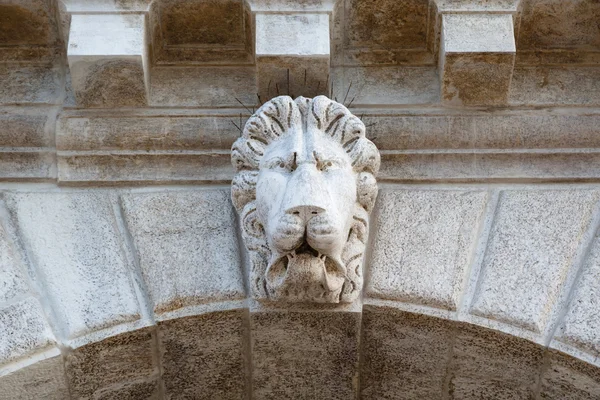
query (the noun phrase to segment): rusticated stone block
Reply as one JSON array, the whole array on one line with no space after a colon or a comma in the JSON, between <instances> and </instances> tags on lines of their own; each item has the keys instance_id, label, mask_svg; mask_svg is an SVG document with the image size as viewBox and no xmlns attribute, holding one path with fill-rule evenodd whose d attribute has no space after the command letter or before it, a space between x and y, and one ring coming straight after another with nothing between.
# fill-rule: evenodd
<instances>
[{"instance_id":1,"label":"rusticated stone block","mask_svg":"<svg viewBox=\"0 0 600 400\"><path fill-rule=\"evenodd\" d=\"M245 295L239 250L235 228L235 217L228 190L191 190L156 193L143 193L124 195L123 200L125 217L138 253L142 274L156 313L168 312L184 306L195 305L211 301L243 299Z\"/></svg>"},{"instance_id":2,"label":"rusticated stone block","mask_svg":"<svg viewBox=\"0 0 600 400\"><path fill-rule=\"evenodd\" d=\"M70 398L69 392L65 376L64 361L62 356L57 356L37 362L5 376L0 377L0 398L4 399L19 400L35 400L39 399L50 400L62 400Z\"/></svg>"},{"instance_id":3,"label":"rusticated stone block","mask_svg":"<svg viewBox=\"0 0 600 400\"><path fill-rule=\"evenodd\" d=\"M444 379L452 345L454 323L446 320L401 311L391 308L365 305L363 309L363 319L361 341L360 384L360 398L365 400L372 399L408 400L419 399L435 400L444 398L443 393Z\"/></svg>"},{"instance_id":4,"label":"rusticated stone block","mask_svg":"<svg viewBox=\"0 0 600 400\"><path fill-rule=\"evenodd\" d=\"M41 306L37 300L33 298L29 298L24 300L19 301L0 309L0 364L28 355L36 351L42 350L51 346L56 342L44 315Z\"/></svg>"},{"instance_id":5,"label":"rusticated stone block","mask_svg":"<svg viewBox=\"0 0 600 400\"><path fill-rule=\"evenodd\" d=\"M540 399L545 400L594 400L600 398L600 368L597 367L557 351L549 351L547 356L548 360L548 366L543 372L541 376L540 393Z\"/></svg>"},{"instance_id":6,"label":"rusticated stone block","mask_svg":"<svg viewBox=\"0 0 600 400\"><path fill-rule=\"evenodd\" d=\"M73 338L96 330L139 319L140 313L137 300L130 277L129 265L122 246L123 241L117 227L112 203L109 195L104 192L46 192L12 193L5 197L16 226L30 250L31 261L39 275L43 280L47 297L57 316L59 328L66 337Z\"/></svg>"},{"instance_id":7,"label":"rusticated stone block","mask_svg":"<svg viewBox=\"0 0 600 400\"><path fill-rule=\"evenodd\" d=\"M579 280L575 282L575 291L569 305L569 308L560 328L556 334L555 339L573 346L596 357L600 357L600 242L600 236L597 234L588 257L583 266L583 273Z\"/></svg>"},{"instance_id":8,"label":"rusticated stone block","mask_svg":"<svg viewBox=\"0 0 600 400\"><path fill-rule=\"evenodd\" d=\"M94 399L136 399L134 393L154 393L157 385L154 380L158 373L158 368L153 357L153 344L156 340L154 326L135 331L129 332L80 347L71 351L66 354L66 372L71 394L75 398L83 400ZM151 395L146 398L158 398Z\"/></svg>"},{"instance_id":9,"label":"rusticated stone block","mask_svg":"<svg viewBox=\"0 0 600 400\"><path fill-rule=\"evenodd\" d=\"M247 349L247 310L230 310L159 322L160 341L162 345L162 368L166 399L244 399L248 397L246 356L244 353Z\"/></svg>"},{"instance_id":10,"label":"rusticated stone block","mask_svg":"<svg viewBox=\"0 0 600 400\"><path fill-rule=\"evenodd\" d=\"M20 268L21 260L17 254L14 247L4 226L0 222L0 304L10 300L29 291L29 289L24 271ZM2 197L0 194L0 208Z\"/></svg>"},{"instance_id":11,"label":"rusticated stone block","mask_svg":"<svg viewBox=\"0 0 600 400\"><path fill-rule=\"evenodd\" d=\"M465 282L466 272L470 265L472 252L487 199L487 193L472 191L396 190L387 190L379 194L378 204L377 229L373 243L373 253L370 265L370 277L366 295L371 297L396 300L452 310L456 310Z\"/></svg>"},{"instance_id":12,"label":"rusticated stone block","mask_svg":"<svg viewBox=\"0 0 600 400\"><path fill-rule=\"evenodd\" d=\"M536 387L542 364L544 351L543 347L528 341L503 333L473 325L460 324L455 334L452 361L449 368L449 399L463 400L488 399L508 400L517 399L535 399Z\"/></svg>"},{"instance_id":13,"label":"rusticated stone block","mask_svg":"<svg viewBox=\"0 0 600 400\"><path fill-rule=\"evenodd\" d=\"M442 18L442 31L439 67L440 71L442 101L447 104L472 105L505 105L508 101L509 88L513 72L516 50L512 14L444 14Z\"/></svg>"},{"instance_id":14,"label":"rusticated stone block","mask_svg":"<svg viewBox=\"0 0 600 400\"><path fill-rule=\"evenodd\" d=\"M593 190L514 190L501 192L494 223L491 230L471 313L524 328L536 333L544 332L551 317L572 264L591 219L592 212L600 197L600 193Z\"/></svg>"},{"instance_id":15,"label":"rusticated stone block","mask_svg":"<svg viewBox=\"0 0 600 400\"><path fill-rule=\"evenodd\" d=\"M72 85L78 105L86 107L104 107L139 106L147 104L149 79L144 16L136 14L76 14L71 17L70 35L68 49L68 58Z\"/></svg>"},{"instance_id":16,"label":"rusticated stone block","mask_svg":"<svg viewBox=\"0 0 600 400\"><path fill-rule=\"evenodd\" d=\"M251 313L251 318L253 397L258 400L271 399L317 399L326 400L355 398L357 387L358 338L360 327L360 313L345 312L312 311L310 312L263 312Z\"/></svg>"}]
</instances>

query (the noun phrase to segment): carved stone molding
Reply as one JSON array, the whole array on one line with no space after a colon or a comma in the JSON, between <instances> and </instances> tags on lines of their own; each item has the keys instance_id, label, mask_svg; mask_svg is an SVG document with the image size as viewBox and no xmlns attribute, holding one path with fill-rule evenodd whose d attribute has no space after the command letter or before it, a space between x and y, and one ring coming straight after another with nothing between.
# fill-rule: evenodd
<instances>
[{"instance_id":1,"label":"carved stone molding","mask_svg":"<svg viewBox=\"0 0 600 400\"><path fill-rule=\"evenodd\" d=\"M232 161L237 173L232 182L232 200L240 216L243 238L250 255L250 284L252 297L261 300L328 303L351 302L359 295L363 283L362 261L367 239L369 214L374 205L378 190L375 177L380 165L380 155L374 144L365 137L365 125L344 106L323 96L310 98L281 96L264 104L247 122L242 135L232 146Z\"/></svg>"}]
</instances>

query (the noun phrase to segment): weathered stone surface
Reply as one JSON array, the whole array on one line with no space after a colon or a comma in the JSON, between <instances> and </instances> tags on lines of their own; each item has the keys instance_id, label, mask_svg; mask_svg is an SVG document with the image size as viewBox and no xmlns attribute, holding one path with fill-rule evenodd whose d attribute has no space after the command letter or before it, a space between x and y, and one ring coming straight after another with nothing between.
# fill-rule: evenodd
<instances>
[{"instance_id":1,"label":"weathered stone surface","mask_svg":"<svg viewBox=\"0 0 600 400\"><path fill-rule=\"evenodd\" d=\"M540 394L540 399L557 400L590 400L600 398L600 368L591 365L562 353L555 351L549 351L547 356L549 360L548 366L543 372L541 377Z\"/></svg>"},{"instance_id":2,"label":"weathered stone surface","mask_svg":"<svg viewBox=\"0 0 600 400\"><path fill-rule=\"evenodd\" d=\"M45 349L54 344L55 339L45 318L40 303L35 299L31 297L0 308L0 364L28 355L36 351Z\"/></svg>"},{"instance_id":3,"label":"weathered stone surface","mask_svg":"<svg viewBox=\"0 0 600 400\"><path fill-rule=\"evenodd\" d=\"M147 71L149 67L145 40L145 24L143 15L129 14L76 14L71 17L70 33L68 49L68 59L72 86L78 105L86 107L104 107L139 106L146 105L149 79Z\"/></svg>"},{"instance_id":4,"label":"weathered stone surface","mask_svg":"<svg viewBox=\"0 0 600 400\"><path fill-rule=\"evenodd\" d=\"M39 399L56 400L70 399L67 383L65 377L63 356L56 356L49 359L43 360L7 375L0 377L0 398L15 400L35 400Z\"/></svg>"},{"instance_id":5,"label":"weathered stone surface","mask_svg":"<svg viewBox=\"0 0 600 400\"><path fill-rule=\"evenodd\" d=\"M442 18L442 34L439 66L440 70L441 90L442 101L448 104L481 105L503 105L507 103L513 71L516 50L512 14L444 14Z\"/></svg>"},{"instance_id":6,"label":"weathered stone surface","mask_svg":"<svg viewBox=\"0 0 600 400\"><path fill-rule=\"evenodd\" d=\"M600 356L600 277L600 238L597 234L595 238L589 255L583 266L583 273L579 280L575 282L575 291L569 305L569 308L564 320L555 337L562 342L569 344L591 354L592 356L596 357Z\"/></svg>"},{"instance_id":7,"label":"weathered stone surface","mask_svg":"<svg viewBox=\"0 0 600 400\"><path fill-rule=\"evenodd\" d=\"M514 106L525 105L544 106L555 105L600 105L600 71L599 67L581 66L568 67L564 66L537 66L533 67L519 67L515 68L513 79L511 86L509 103Z\"/></svg>"},{"instance_id":8,"label":"weathered stone surface","mask_svg":"<svg viewBox=\"0 0 600 400\"><path fill-rule=\"evenodd\" d=\"M156 64L177 64L216 63L235 64L239 63L250 64L253 59L252 17L244 1L238 0L222 0L209 2L197 0L163 0L152 4L150 15L150 25L152 29L154 57Z\"/></svg>"},{"instance_id":9,"label":"weathered stone surface","mask_svg":"<svg viewBox=\"0 0 600 400\"><path fill-rule=\"evenodd\" d=\"M138 398L130 393L144 393L153 392L152 388L156 386L150 378L158 373L158 369L153 358L153 348L155 328L150 327L116 336L72 350L65 355L66 363L66 373L72 398L83 399L133 399ZM144 390L140 387L145 385L135 385L135 389L128 385L142 380L148 380ZM130 392L129 398L124 394Z\"/></svg>"},{"instance_id":10,"label":"weathered stone surface","mask_svg":"<svg viewBox=\"0 0 600 400\"><path fill-rule=\"evenodd\" d=\"M266 100L279 94L285 94L295 97L300 96L311 97L326 93L329 80L330 50L329 29L329 15L325 13L276 14L272 13L257 13L256 18L256 55L259 95Z\"/></svg>"},{"instance_id":11,"label":"weathered stone surface","mask_svg":"<svg viewBox=\"0 0 600 400\"><path fill-rule=\"evenodd\" d=\"M568 1L554 0L537 1L533 0L522 0L521 22L517 47L519 51L557 49L566 49L589 50L600 47L600 37L597 22L600 18L600 4L593 0L572 0Z\"/></svg>"},{"instance_id":12,"label":"weathered stone surface","mask_svg":"<svg viewBox=\"0 0 600 400\"><path fill-rule=\"evenodd\" d=\"M56 25L52 23L54 19L52 3L44 0L29 0L25 1L13 0L4 0L0 6L0 45L17 46L17 45L40 46L53 44L57 39L57 32Z\"/></svg>"},{"instance_id":13,"label":"weathered stone surface","mask_svg":"<svg viewBox=\"0 0 600 400\"><path fill-rule=\"evenodd\" d=\"M541 346L513 336L473 325L461 324L457 330L453 350L452 361L449 368L449 398L458 400L479 399L530 399L535 398L536 386L542 363L544 350Z\"/></svg>"},{"instance_id":14,"label":"weathered stone surface","mask_svg":"<svg viewBox=\"0 0 600 400\"><path fill-rule=\"evenodd\" d=\"M2 128L0 131L0 146L13 147L53 147L53 136L56 113L55 109L34 107L24 110L20 107L8 107L4 108L0 108L0 125Z\"/></svg>"},{"instance_id":15,"label":"weathered stone surface","mask_svg":"<svg viewBox=\"0 0 600 400\"><path fill-rule=\"evenodd\" d=\"M360 399L392 399L396 400L431 399L443 399L444 379L452 345L454 323L446 320L401 311L390 308L366 305L363 309L363 319L361 340Z\"/></svg>"},{"instance_id":16,"label":"weathered stone surface","mask_svg":"<svg viewBox=\"0 0 600 400\"><path fill-rule=\"evenodd\" d=\"M517 12L521 0L441 0L434 0L439 11L443 13L460 12L508 12Z\"/></svg>"},{"instance_id":17,"label":"weathered stone surface","mask_svg":"<svg viewBox=\"0 0 600 400\"><path fill-rule=\"evenodd\" d=\"M106 183L129 182L137 183L150 182L156 183L161 182L229 182L233 176L234 171L231 165L229 152L221 152L202 151L195 153L145 153L139 152L131 154L126 152L122 153L108 152L92 154L82 154L58 153L58 181L66 183L89 182L101 182Z\"/></svg>"},{"instance_id":18,"label":"weathered stone surface","mask_svg":"<svg viewBox=\"0 0 600 400\"><path fill-rule=\"evenodd\" d=\"M256 67L240 67L236 66L212 67L183 67L177 68L157 67L152 70L150 106L160 106L171 107L175 106L184 107L232 107L239 108L240 104L236 98L250 109L257 103L256 88ZM249 114L243 112L244 118ZM238 119L233 118L237 125Z\"/></svg>"},{"instance_id":19,"label":"weathered stone surface","mask_svg":"<svg viewBox=\"0 0 600 400\"><path fill-rule=\"evenodd\" d=\"M197 190L130 194L123 197L125 217L137 251L143 276L156 313L171 311L184 306L200 304L211 301L221 301L245 298L242 270L237 239L235 217L229 198L229 190Z\"/></svg>"},{"instance_id":20,"label":"weathered stone surface","mask_svg":"<svg viewBox=\"0 0 600 400\"><path fill-rule=\"evenodd\" d=\"M60 0L66 6L66 11L70 13L103 12L140 11L147 11L152 0L123 0L119 1L111 0Z\"/></svg>"},{"instance_id":21,"label":"weathered stone surface","mask_svg":"<svg viewBox=\"0 0 600 400\"><path fill-rule=\"evenodd\" d=\"M27 283L27 279L25 273L21 268L21 257L17 254L13 244L9 237L7 231L0 222L0 304L1 304L29 291L29 287ZM0 202L2 198L0 195Z\"/></svg>"},{"instance_id":22,"label":"weathered stone surface","mask_svg":"<svg viewBox=\"0 0 600 400\"><path fill-rule=\"evenodd\" d=\"M357 387L358 338L360 327L360 313L315 311L313 312L267 312L251 313L253 382L253 395L256 400L289 398L298 399L355 399Z\"/></svg>"},{"instance_id":23,"label":"weathered stone surface","mask_svg":"<svg viewBox=\"0 0 600 400\"><path fill-rule=\"evenodd\" d=\"M364 67L349 67L332 69L333 86L332 91L332 98L337 98L338 102L343 102L347 105L351 103L353 107L361 105L404 104L430 104L439 102L439 81L435 67L395 67L368 68Z\"/></svg>"},{"instance_id":24,"label":"weathered stone surface","mask_svg":"<svg viewBox=\"0 0 600 400\"><path fill-rule=\"evenodd\" d=\"M501 192L494 223L490 235L472 308L474 314L515 325L537 333L544 332L556 303L590 221L592 212L600 196L595 190L565 190L514 190Z\"/></svg>"},{"instance_id":25,"label":"weathered stone surface","mask_svg":"<svg viewBox=\"0 0 600 400\"><path fill-rule=\"evenodd\" d=\"M370 276L366 294L371 297L396 300L452 310L456 310L465 282L466 274L471 260L488 194L480 191L451 191L417 190L386 190L380 193L378 201L377 230L373 242L373 252L370 264Z\"/></svg>"},{"instance_id":26,"label":"weathered stone surface","mask_svg":"<svg viewBox=\"0 0 600 400\"><path fill-rule=\"evenodd\" d=\"M56 154L52 151L22 151L17 150L13 151L0 152L0 179L5 180L18 180L22 179L41 180L56 178Z\"/></svg>"},{"instance_id":27,"label":"weathered stone surface","mask_svg":"<svg viewBox=\"0 0 600 400\"><path fill-rule=\"evenodd\" d=\"M245 323L247 310L232 310L160 322L159 324L160 338L162 345L162 367L166 399L246 399L250 393L247 384L245 358L247 330Z\"/></svg>"},{"instance_id":28,"label":"weathered stone surface","mask_svg":"<svg viewBox=\"0 0 600 400\"><path fill-rule=\"evenodd\" d=\"M10 63L0 64L0 104L12 104L41 103L48 104L57 103L62 92L62 69L56 66L44 64L16 64Z\"/></svg>"},{"instance_id":29,"label":"weathered stone surface","mask_svg":"<svg viewBox=\"0 0 600 400\"><path fill-rule=\"evenodd\" d=\"M76 337L91 331L139 319L139 309L127 265L110 198L105 192L44 192L14 193L6 196L6 201L26 245L30 249L31 261L44 284L47 295L60 321L59 326L65 336Z\"/></svg>"},{"instance_id":30,"label":"weathered stone surface","mask_svg":"<svg viewBox=\"0 0 600 400\"><path fill-rule=\"evenodd\" d=\"M230 122L235 121L239 125L239 115L219 115L217 116L198 116L184 117L156 116L106 117L68 117L60 118L58 122L56 143L58 150L68 150L72 151L87 150L192 150L213 149L228 149L240 134L239 130Z\"/></svg>"}]
</instances>

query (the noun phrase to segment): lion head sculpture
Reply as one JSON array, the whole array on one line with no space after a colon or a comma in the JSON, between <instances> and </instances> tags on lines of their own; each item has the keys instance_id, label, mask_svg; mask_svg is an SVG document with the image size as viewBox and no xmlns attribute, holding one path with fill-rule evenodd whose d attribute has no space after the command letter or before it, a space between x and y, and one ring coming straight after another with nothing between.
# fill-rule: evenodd
<instances>
[{"instance_id":1,"label":"lion head sculpture","mask_svg":"<svg viewBox=\"0 0 600 400\"><path fill-rule=\"evenodd\" d=\"M380 165L379 152L373 143L365 137L365 125L344 106L323 96L293 99L287 96L279 96L264 104L247 120L241 137L232 146L232 162L237 171L232 183L232 200L240 216L242 236L250 256L250 287L253 297L260 300L327 303L350 302L357 298L362 287L362 261L367 239L369 214L373 207L378 191L375 177Z\"/></svg>"}]
</instances>

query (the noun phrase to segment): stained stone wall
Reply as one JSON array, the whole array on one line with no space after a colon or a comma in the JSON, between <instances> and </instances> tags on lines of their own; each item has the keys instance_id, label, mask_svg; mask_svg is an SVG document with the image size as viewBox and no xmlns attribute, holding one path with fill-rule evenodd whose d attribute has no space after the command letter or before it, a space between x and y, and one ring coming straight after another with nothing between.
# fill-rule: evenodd
<instances>
[{"instance_id":1,"label":"stained stone wall","mask_svg":"<svg viewBox=\"0 0 600 400\"><path fill-rule=\"evenodd\" d=\"M325 0L321 1L249 0L0 0L0 399L537 399L600 399L600 27L600 6L596 0ZM359 302L337 307L256 303L248 297L247 260L229 196L230 148L248 117L261 103L278 94L305 95L325 94L346 104L367 125L367 135L381 150L380 192L373 215L365 261L365 290Z\"/></svg>"}]
</instances>

